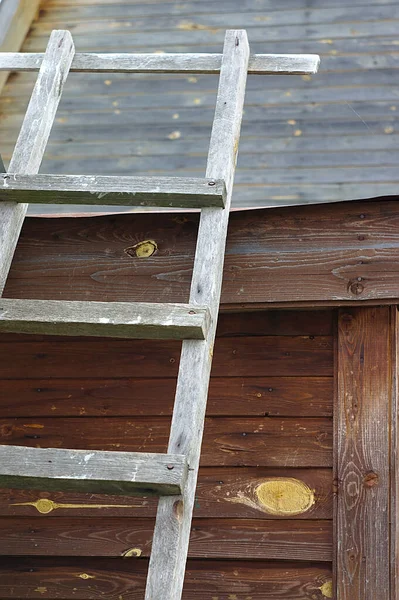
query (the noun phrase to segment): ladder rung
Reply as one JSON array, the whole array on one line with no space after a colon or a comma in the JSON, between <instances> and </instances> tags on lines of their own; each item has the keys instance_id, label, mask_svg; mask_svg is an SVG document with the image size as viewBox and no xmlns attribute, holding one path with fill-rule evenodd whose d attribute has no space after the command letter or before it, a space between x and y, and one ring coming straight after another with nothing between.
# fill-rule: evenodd
<instances>
[{"instance_id":1,"label":"ladder rung","mask_svg":"<svg viewBox=\"0 0 399 600\"><path fill-rule=\"evenodd\" d=\"M44 334L49 335L96 336L144 339L205 339L210 325L210 314L207 308L194 305L180 304L74 301L9 299L0 298L0 332Z\"/></svg>"},{"instance_id":2,"label":"ladder rung","mask_svg":"<svg viewBox=\"0 0 399 600\"><path fill-rule=\"evenodd\" d=\"M181 455L128 452L33 448L18 446L0 446L0 488L32 489L46 491L68 491L86 493L134 495L179 495L184 487L187 473L187 465L185 457Z\"/></svg>"},{"instance_id":3,"label":"ladder rung","mask_svg":"<svg viewBox=\"0 0 399 600\"><path fill-rule=\"evenodd\" d=\"M201 178L167 177L91 176L81 175L50 175L46 174L26 175L7 173L1 175L0 186L0 200L9 202L51 204L117 205L197 208L208 207L224 207L226 194L225 181Z\"/></svg>"},{"instance_id":4,"label":"ladder rung","mask_svg":"<svg viewBox=\"0 0 399 600\"><path fill-rule=\"evenodd\" d=\"M157 73L219 73L222 61L222 55L202 53L198 54L126 54L112 54L76 53L70 71L85 72ZM248 74L286 74L291 75L316 73L319 67L320 59L318 55L306 54L255 54L249 57ZM43 59L43 53L6 53L0 53L0 71L38 71Z\"/></svg>"}]
</instances>

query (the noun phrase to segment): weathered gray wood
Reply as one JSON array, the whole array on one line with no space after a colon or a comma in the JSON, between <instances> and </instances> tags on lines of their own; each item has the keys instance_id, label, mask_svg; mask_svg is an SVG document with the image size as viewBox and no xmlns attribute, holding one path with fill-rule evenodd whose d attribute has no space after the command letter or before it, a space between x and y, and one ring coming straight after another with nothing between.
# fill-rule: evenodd
<instances>
[{"instance_id":1,"label":"weathered gray wood","mask_svg":"<svg viewBox=\"0 0 399 600\"><path fill-rule=\"evenodd\" d=\"M206 308L195 305L177 304L102 302L4 299L0 297L0 331L22 333L31 333L57 335L117 337L140 339L192 339L201 340L206 337L210 324L209 312Z\"/></svg>"},{"instance_id":2,"label":"weathered gray wood","mask_svg":"<svg viewBox=\"0 0 399 600\"><path fill-rule=\"evenodd\" d=\"M113 205L179 207L198 208L205 206L223 207L226 193L225 184L222 180L176 177L138 177L67 175L20 175L9 172L0 177L0 201L18 202L22 203L57 204Z\"/></svg>"},{"instance_id":3,"label":"weathered gray wood","mask_svg":"<svg viewBox=\"0 0 399 600\"><path fill-rule=\"evenodd\" d=\"M238 147L248 66L249 50L246 31L232 31L226 33L216 108L210 143L206 176L225 179L227 191L226 209L204 209L201 214L193 276L191 285L190 300L193 304L202 304L205 300L209 304L213 321L206 340L202 342L183 342L168 452L180 452L187 456L190 469L183 498L160 499L154 535L145 596L146 600L180 600L183 584L201 447L203 428L221 288L225 244L232 192L233 179Z\"/></svg>"},{"instance_id":4,"label":"weathered gray wood","mask_svg":"<svg viewBox=\"0 0 399 600\"><path fill-rule=\"evenodd\" d=\"M71 35L66 31L54 31L51 35L40 69L10 163L9 168L12 173L35 174L39 169L54 120L62 91L74 53L74 47ZM4 287L27 208L26 204L5 203L0 206L0 294Z\"/></svg>"},{"instance_id":5,"label":"weathered gray wood","mask_svg":"<svg viewBox=\"0 0 399 600\"><path fill-rule=\"evenodd\" d=\"M69 491L87 493L134 495L168 495L181 493L186 479L187 465L185 456L164 454L84 450L31 448L19 446L0 446L0 488L32 489L46 491Z\"/></svg>"},{"instance_id":6,"label":"weathered gray wood","mask_svg":"<svg viewBox=\"0 0 399 600\"><path fill-rule=\"evenodd\" d=\"M212 74L220 72L222 61L222 54L195 54L113 54L77 53L72 62L71 71L86 72L141 73L199 73ZM249 60L248 73L261 75L270 74L314 74L318 70L320 59L318 55L304 54L257 54L251 56ZM40 68L44 55L40 53L1 53L0 58L0 71L36 71Z\"/></svg>"}]
</instances>

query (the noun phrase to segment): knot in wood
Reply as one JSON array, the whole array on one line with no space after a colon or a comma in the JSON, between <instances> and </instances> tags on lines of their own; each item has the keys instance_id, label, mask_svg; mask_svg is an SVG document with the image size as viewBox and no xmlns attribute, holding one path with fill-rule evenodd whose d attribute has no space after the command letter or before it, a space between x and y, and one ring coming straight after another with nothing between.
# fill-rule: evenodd
<instances>
[{"instance_id":1,"label":"knot in wood","mask_svg":"<svg viewBox=\"0 0 399 600\"><path fill-rule=\"evenodd\" d=\"M379 481L379 477L377 473L370 471L364 477L363 482L365 486L370 488L375 486L378 485Z\"/></svg>"},{"instance_id":2,"label":"knot in wood","mask_svg":"<svg viewBox=\"0 0 399 600\"><path fill-rule=\"evenodd\" d=\"M157 243L153 240L145 240L138 243L133 246L126 248L124 251L128 256L140 258L147 258L151 256L155 253L158 248Z\"/></svg>"}]
</instances>

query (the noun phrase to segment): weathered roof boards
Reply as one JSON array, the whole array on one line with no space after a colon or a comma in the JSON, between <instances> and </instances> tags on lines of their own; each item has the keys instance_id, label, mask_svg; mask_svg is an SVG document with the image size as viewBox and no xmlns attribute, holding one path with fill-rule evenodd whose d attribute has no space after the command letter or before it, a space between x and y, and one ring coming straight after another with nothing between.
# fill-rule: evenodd
<instances>
[{"instance_id":1,"label":"weathered roof boards","mask_svg":"<svg viewBox=\"0 0 399 600\"><path fill-rule=\"evenodd\" d=\"M160 494L145 593L146 600L179 600L182 592L197 480L208 389L221 292L225 246L248 72L285 74L314 73L318 66L318 56L257 55L251 58L246 31L227 30L222 55L125 55L77 55L69 31L53 31L44 55L6 54L0 56L0 70L39 70L38 76L7 173L3 173L0 191L0 252L1 258L0 287L4 287L29 201L77 202L143 204L163 206L201 207L201 215L188 305L105 306L101 303L42 301L3 301L0 310L0 330L10 332L68 333L82 335L120 335L124 337L175 338L183 340L167 455L124 454L116 463L115 456L94 452L80 453L63 449L33 449L28 452L21 447L0 447L0 485L32 489L77 490L84 492L127 493L148 489ZM63 177L38 174L65 82L70 69L83 71L219 73L219 87L204 179L124 178Z\"/></svg>"}]
</instances>

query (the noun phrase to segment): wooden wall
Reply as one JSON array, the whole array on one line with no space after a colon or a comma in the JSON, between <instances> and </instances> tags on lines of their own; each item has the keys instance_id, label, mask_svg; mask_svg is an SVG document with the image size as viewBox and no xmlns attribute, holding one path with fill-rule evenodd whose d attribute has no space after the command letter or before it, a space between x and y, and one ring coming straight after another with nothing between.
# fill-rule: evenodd
<instances>
[{"instance_id":1,"label":"wooden wall","mask_svg":"<svg viewBox=\"0 0 399 600\"><path fill-rule=\"evenodd\" d=\"M288 600L332 598L332 487L333 315L332 311L284 312L266 312L221 315L218 332L185 589L184 600ZM129 450L165 451L179 356L179 343L67 338L45 338L2 334L0 341L0 444ZM0 596L3 600L28 598L134 600L142 598L156 501L149 499L4 490L0 492Z\"/></svg>"}]
</instances>

